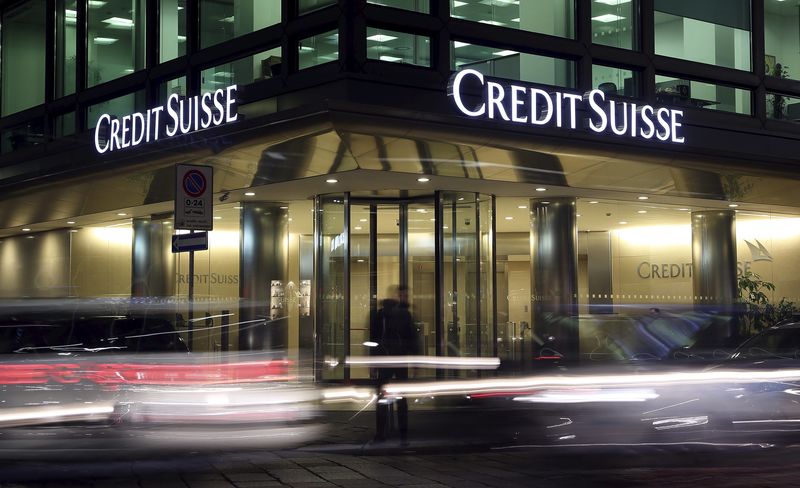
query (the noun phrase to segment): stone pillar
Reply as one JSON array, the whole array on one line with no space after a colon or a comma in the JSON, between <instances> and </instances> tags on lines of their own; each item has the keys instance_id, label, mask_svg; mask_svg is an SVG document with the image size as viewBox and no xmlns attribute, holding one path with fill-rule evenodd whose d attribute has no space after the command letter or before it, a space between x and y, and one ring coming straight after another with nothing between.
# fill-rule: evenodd
<instances>
[{"instance_id":1,"label":"stone pillar","mask_svg":"<svg viewBox=\"0 0 800 488\"><path fill-rule=\"evenodd\" d=\"M171 251L171 241L172 227L164 224L172 217L167 215L132 219L133 228L131 292L131 297L143 297L147 296L156 297L173 296L175 292L175 284L176 260L174 255Z\"/></svg>"},{"instance_id":2,"label":"stone pillar","mask_svg":"<svg viewBox=\"0 0 800 488\"><path fill-rule=\"evenodd\" d=\"M240 350L285 350L288 345L288 299L286 292L288 273L288 210L278 203L266 202L246 202L241 211L240 294L243 302L240 311L239 346ZM266 322L251 322L264 318Z\"/></svg>"},{"instance_id":3,"label":"stone pillar","mask_svg":"<svg viewBox=\"0 0 800 488\"><path fill-rule=\"evenodd\" d=\"M692 222L693 292L696 306L718 305L730 309L737 299L737 267L735 227L735 212L731 210L693 211L691 215Z\"/></svg>"},{"instance_id":4,"label":"stone pillar","mask_svg":"<svg viewBox=\"0 0 800 488\"><path fill-rule=\"evenodd\" d=\"M531 218L531 262L532 322L534 337L534 355L543 347L550 350L542 351L541 355L551 355L553 351L559 353L567 360L573 361L578 359L579 347L577 296L578 292L577 273L577 237L576 204L574 198L553 198L530 200ZM541 340L545 344L537 344Z\"/></svg>"}]
</instances>

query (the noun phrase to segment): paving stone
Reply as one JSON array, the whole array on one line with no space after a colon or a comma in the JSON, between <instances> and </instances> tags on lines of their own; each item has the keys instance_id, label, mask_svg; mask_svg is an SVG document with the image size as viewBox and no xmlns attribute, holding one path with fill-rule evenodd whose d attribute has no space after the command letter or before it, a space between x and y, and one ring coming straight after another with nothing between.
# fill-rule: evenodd
<instances>
[{"instance_id":1,"label":"paving stone","mask_svg":"<svg viewBox=\"0 0 800 488\"><path fill-rule=\"evenodd\" d=\"M325 483L325 480L322 479L305 469L296 468L298 469L279 469L269 470L268 473L283 483L293 484L300 483Z\"/></svg>"}]
</instances>

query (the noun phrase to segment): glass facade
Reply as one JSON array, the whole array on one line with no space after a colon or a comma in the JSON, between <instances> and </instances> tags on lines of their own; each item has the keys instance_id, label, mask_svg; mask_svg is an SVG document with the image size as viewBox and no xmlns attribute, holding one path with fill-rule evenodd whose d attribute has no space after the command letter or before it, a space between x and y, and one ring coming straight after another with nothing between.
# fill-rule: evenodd
<instances>
[{"instance_id":1,"label":"glass facade","mask_svg":"<svg viewBox=\"0 0 800 488\"><path fill-rule=\"evenodd\" d=\"M261 53L201 71L201 92L209 92L232 85L245 85L263 79L271 78L280 74L281 66L281 48L276 48Z\"/></svg>"},{"instance_id":2,"label":"glass facade","mask_svg":"<svg viewBox=\"0 0 800 488\"><path fill-rule=\"evenodd\" d=\"M257 0L200 0L200 44L202 48L214 45L255 31L281 22L281 10L279 2L261 2Z\"/></svg>"},{"instance_id":3,"label":"glass facade","mask_svg":"<svg viewBox=\"0 0 800 488\"><path fill-rule=\"evenodd\" d=\"M430 67L430 38L406 33L367 27L367 58L388 62L409 64Z\"/></svg>"},{"instance_id":4,"label":"glass facade","mask_svg":"<svg viewBox=\"0 0 800 488\"><path fill-rule=\"evenodd\" d=\"M322 64L338 60L339 56L339 35L337 31L331 31L301 40L298 45L299 61L299 69L303 69Z\"/></svg>"},{"instance_id":5,"label":"glass facade","mask_svg":"<svg viewBox=\"0 0 800 488\"><path fill-rule=\"evenodd\" d=\"M592 88L601 90L608 94L630 97L636 97L640 96L640 91L639 82L640 74L631 70L599 65L593 65L592 70Z\"/></svg>"},{"instance_id":6,"label":"glass facade","mask_svg":"<svg viewBox=\"0 0 800 488\"><path fill-rule=\"evenodd\" d=\"M750 115L752 111L751 93L744 89L702 82L694 80L680 79L668 76L656 75L656 98L662 104L714 110Z\"/></svg>"},{"instance_id":7,"label":"glass facade","mask_svg":"<svg viewBox=\"0 0 800 488\"><path fill-rule=\"evenodd\" d=\"M574 0L543 0L534 2L499 0L450 0L450 7L451 17L495 26L518 29L561 37L574 37Z\"/></svg>"},{"instance_id":8,"label":"glass facade","mask_svg":"<svg viewBox=\"0 0 800 488\"><path fill-rule=\"evenodd\" d=\"M747 71L751 70L751 20L749 0L708 0L701 2L662 0L655 0L655 54Z\"/></svg>"},{"instance_id":9,"label":"glass facade","mask_svg":"<svg viewBox=\"0 0 800 488\"><path fill-rule=\"evenodd\" d=\"M598 0L591 3L592 42L603 45L626 49L635 49L638 45L638 0Z\"/></svg>"},{"instance_id":10,"label":"glass facade","mask_svg":"<svg viewBox=\"0 0 800 488\"><path fill-rule=\"evenodd\" d=\"M766 75L778 78L800 79L800 31L800 10L795 2L764 1L765 35L765 71Z\"/></svg>"},{"instance_id":11,"label":"glass facade","mask_svg":"<svg viewBox=\"0 0 800 488\"><path fill-rule=\"evenodd\" d=\"M186 33L186 0L160 0L159 6L160 24L159 61L163 62L171 60L186 54L186 44L187 40Z\"/></svg>"},{"instance_id":12,"label":"glass facade","mask_svg":"<svg viewBox=\"0 0 800 488\"><path fill-rule=\"evenodd\" d=\"M111 116L122 117L131 113L142 110L145 106L144 91L139 91L101 102L89 107L87 114L87 126L91 128L95 127L100 116L104 114L110 114Z\"/></svg>"},{"instance_id":13,"label":"glass facade","mask_svg":"<svg viewBox=\"0 0 800 488\"><path fill-rule=\"evenodd\" d=\"M430 13L430 0L368 0L368 3L385 6L408 10L425 13Z\"/></svg>"},{"instance_id":14,"label":"glass facade","mask_svg":"<svg viewBox=\"0 0 800 488\"><path fill-rule=\"evenodd\" d=\"M75 93L76 83L76 48L77 8L75 0L59 0L57 4L56 20L55 69L55 97L57 98Z\"/></svg>"},{"instance_id":15,"label":"glass facade","mask_svg":"<svg viewBox=\"0 0 800 488\"><path fill-rule=\"evenodd\" d=\"M108 0L102 7L94 8L90 7L87 11L88 38L87 47L87 70L86 74L87 86L93 86L119 78L144 68L145 48L145 0Z\"/></svg>"},{"instance_id":16,"label":"glass facade","mask_svg":"<svg viewBox=\"0 0 800 488\"><path fill-rule=\"evenodd\" d=\"M575 87L575 63L568 60L518 52L512 50L472 44L460 41L452 41L451 46L452 69L457 70L469 68L477 70L489 76L549 85L554 86Z\"/></svg>"},{"instance_id":17,"label":"glass facade","mask_svg":"<svg viewBox=\"0 0 800 488\"><path fill-rule=\"evenodd\" d=\"M305 14L328 6L337 4L337 0L292 0L298 2L298 11L300 15Z\"/></svg>"},{"instance_id":18,"label":"glass facade","mask_svg":"<svg viewBox=\"0 0 800 488\"><path fill-rule=\"evenodd\" d=\"M5 116L43 103L45 94L45 51L46 47L45 22L45 10L46 2L42 0L31 0L2 12L2 114Z\"/></svg>"}]
</instances>

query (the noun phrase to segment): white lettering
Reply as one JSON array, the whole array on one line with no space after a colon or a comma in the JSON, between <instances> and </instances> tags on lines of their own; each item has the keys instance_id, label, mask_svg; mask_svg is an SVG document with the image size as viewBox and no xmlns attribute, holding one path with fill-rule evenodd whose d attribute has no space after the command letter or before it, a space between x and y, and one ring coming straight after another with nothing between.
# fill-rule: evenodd
<instances>
[{"instance_id":1,"label":"white lettering","mask_svg":"<svg viewBox=\"0 0 800 488\"><path fill-rule=\"evenodd\" d=\"M488 94L487 98L489 107L489 118L493 120L495 107L505 121L509 121L509 118L502 104L505 94L504 88L500 84L493 82L487 82Z\"/></svg>"},{"instance_id":2,"label":"white lettering","mask_svg":"<svg viewBox=\"0 0 800 488\"><path fill-rule=\"evenodd\" d=\"M575 130L577 117L576 110L576 101L583 101L583 97L579 95L565 93L564 96L565 99L569 100L569 104L570 128Z\"/></svg>"},{"instance_id":3,"label":"white lettering","mask_svg":"<svg viewBox=\"0 0 800 488\"><path fill-rule=\"evenodd\" d=\"M110 115L106 114L102 114L98 120L95 130L95 147L98 153L104 153L110 149L110 140L105 140L105 145L101 147L100 142L101 129L103 128L103 122L105 119L105 126L111 123Z\"/></svg>"},{"instance_id":4,"label":"white lettering","mask_svg":"<svg viewBox=\"0 0 800 488\"><path fill-rule=\"evenodd\" d=\"M119 137L119 119L111 119L111 141L112 139L111 150L113 151L115 142L118 149L121 148Z\"/></svg>"},{"instance_id":5,"label":"white lettering","mask_svg":"<svg viewBox=\"0 0 800 488\"><path fill-rule=\"evenodd\" d=\"M659 108L656 113L658 122L662 130L657 131L656 135L659 140L664 141L670 138L670 126L668 121L662 116L669 113L669 109L663 108Z\"/></svg>"},{"instance_id":6,"label":"white lettering","mask_svg":"<svg viewBox=\"0 0 800 488\"><path fill-rule=\"evenodd\" d=\"M621 127L618 123L617 118L617 103L613 99L610 103L610 122L611 128L613 133L617 135L626 135L628 128L628 119L627 108L628 104L624 101L622 104L623 121Z\"/></svg>"},{"instance_id":7,"label":"white lettering","mask_svg":"<svg viewBox=\"0 0 800 488\"><path fill-rule=\"evenodd\" d=\"M208 104L211 100L212 94L208 92L202 95L201 102L202 109L204 113L204 118L200 120L201 127L205 129L211 125L212 119L212 114L211 109ZM207 120L204 119L207 116Z\"/></svg>"},{"instance_id":8,"label":"white lettering","mask_svg":"<svg viewBox=\"0 0 800 488\"><path fill-rule=\"evenodd\" d=\"M475 70L470 69L466 69L461 71L457 72L455 76L451 78L451 82L448 88L448 95L452 96L455 103L459 110L464 114L470 117L476 117L484 115L486 111L486 104L482 103L476 110L469 110L464 104L461 95L461 84L464 78L469 75L477 78L481 85L484 85L484 79L483 74Z\"/></svg>"},{"instance_id":9,"label":"white lettering","mask_svg":"<svg viewBox=\"0 0 800 488\"><path fill-rule=\"evenodd\" d=\"M129 115L122 117L121 128L121 147L124 148L131 146L127 135L130 130L128 123L130 120L130 116Z\"/></svg>"},{"instance_id":10,"label":"white lettering","mask_svg":"<svg viewBox=\"0 0 800 488\"><path fill-rule=\"evenodd\" d=\"M605 131L608 123L607 117L604 110L595 99L599 97L601 101L605 101L605 93L600 90L592 90L589 97L589 102L591 110L597 115L600 121L599 125L596 125L590 118L589 127L592 131L599 133Z\"/></svg>"},{"instance_id":11,"label":"white lettering","mask_svg":"<svg viewBox=\"0 0 800 488\"><path fill-rule=\"evenodd\" d=\"M157 141L159 137L160 133L160 126L159 122L160 114L164 108L162 105L151 110L154 116L154 140Z\"/></svg>"},{"instance_id":12,"label":"white lettering","mask_svg":"<svg viewBox=\"0 0 800 488\"><path fill-rule=\"evenodd\" d=\"M224 118L224 109L221 99L220 101L220 96L224 94L222 89L219 89L214 92L214 105L218 111L219 119L215 115L212 122L214 126L220 125Z\"/></svg>"},{"instance_id":13,"label":"white lettering","mask_svg":"<svg viewBox=\"0 0 800 488\"><path fill-rule=\"evenodd\" d=\"M672 142L679 143L684 143L685 141L684 137L682 136L679 137L677 131L679 127L682 127L682 123L678 122L679 118L683 118L683 111L679 110L671 110L671 122Z\"/></svg>"},{"instance_id":14,"label":"white lettering","mask_svg":"<svg viewBox=\"0 0 800 488\"><path fill-rule=\"evenodd\" d=\"M225 119L226 123L228 123L236 121L238 117L238 113L233 113L232 107L236 100L235 93L237 89L237 85L232 85L226 88L227 99L226 104L226 115Z\"/></svg>"},{"instance_id":15,"label":"white lettering","mask_svg":"<svg viewBox=\"0 0 800 488\"><path fill-rule=\"evenodd\" d=\"M131 145L135 146L141 143L145 135L145 123L144 116L140 113L136 113L132 114L132 130L131 128L132 136Z\"/></svg>"},{"instance_id":16,"label":"white lettering","mask_svg":"<svg viewBox=\"0 0 800 488\"><path fill-rule=\"evenodd\" d=\"M655 132L655 127L650 117L653 115L654 111L653 107L646 105L642 107L641 115L642 120L649 130L646 133L644 129L640 130L640 134L643 138L647 139L651 139Z\"/></svg>"},{"instance_id":17,"label":"white lettering","mask_svg":"<svg viewBox=\"0 0 800 488\"><path fill-rule=\"evenodd\" d=\"M548 93L543 90L536 88L531 88L531 123L535 125L543 125L548 123L552 119L553 113L553 103ZM544 118L540 119L537 118L538 104L537 97L542 96L546 102L546 110L544 110Z\"/></svg>"},{"instance_id":18,"label":"white lettering","mask_svg":"<svg viewBox=\"0 0 800 488\"><path fill-rule=\"evenodd\" d=\"M176 135L180 127L180 121L181 117L178 112L178 110L182 110L182 102L179 98L179 94L171 94L168 99L167 104L167 111L172 121L171 125L168 124L166 128L166 135L169 137ZM174 108L174 103L178 103L178 109Z\"/></svg>"},{"instance_id":19,"label":"white lettering","mask_svg":"<svg viewBox=\"0 0 800 488\"><path fill-rule=\"evenodd\" d=\"M518 122L523 123L527 122L527 116L523 117L519 116L518 108L520 105L524 105L524 101L520 99L520 95L526 94L526 89L520 86L512 85L511 88L511 105L512 119L514 122Z\"/></svg>"}]
</instances>

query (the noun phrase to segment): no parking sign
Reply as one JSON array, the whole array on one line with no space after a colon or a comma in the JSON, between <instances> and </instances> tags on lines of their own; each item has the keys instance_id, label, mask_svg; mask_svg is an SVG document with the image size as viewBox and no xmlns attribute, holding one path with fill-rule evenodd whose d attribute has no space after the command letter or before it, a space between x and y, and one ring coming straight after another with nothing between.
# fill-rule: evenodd
<instances>
[{"instance_id":1,"label":"no parking sign","mask_svg":"<svg viewBox=\"0 0 800 488\"><path fill-rule=\"evenodd\" d=\"M187 230L213 230L213 204L212 200L213 190L213 167L207 166L178 164L176 168L175 228Z\"/></svg>"}]
</instances>

